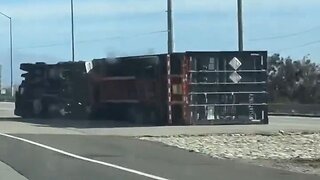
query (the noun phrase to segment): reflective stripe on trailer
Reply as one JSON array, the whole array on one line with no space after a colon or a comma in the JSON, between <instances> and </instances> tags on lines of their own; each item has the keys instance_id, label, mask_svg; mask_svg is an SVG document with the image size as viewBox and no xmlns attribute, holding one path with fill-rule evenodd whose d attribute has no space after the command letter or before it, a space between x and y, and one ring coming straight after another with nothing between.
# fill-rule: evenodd
<instances>
[{"instance_id":1,"label":"reflective stripe on trailer","mask_svg":"<svg viewBox=\"0 0 320 180\"><path fill-rule=\"evenodd\" d=\"M172 124L173 123L172 120L172 110L171 103L172 99L171 90L171 76L170 78L171 72L171 58L169 53L167 56L167 79L168 95L168 124Z\"/></svg>"}]
</instances>

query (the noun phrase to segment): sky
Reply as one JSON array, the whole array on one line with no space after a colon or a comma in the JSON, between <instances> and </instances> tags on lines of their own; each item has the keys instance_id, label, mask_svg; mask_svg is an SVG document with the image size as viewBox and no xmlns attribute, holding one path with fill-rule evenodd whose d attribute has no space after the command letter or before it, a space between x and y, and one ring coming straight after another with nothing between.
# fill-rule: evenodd
<instances>
[{"instance_id":1,"label":"sky","mask_svg":"<svg viewBox=\"0 0 320 180\"><path fill-rule=\"evenodd\" d=\"M156 53L165 53L167 49L166 0L74 0L75 44L75 60L90 60L104 57L138 55ZM244 50L267 50L269 54L279 53L283 56L290 56L295 59L300 59L307 54L314 61L320 63L320 19L320 0L243 0L244 44ZM19 64L23 62L35 62L44 61L50 63L71 60L71 51L70 0L0 0L0 11L12 17L13 27L13 41L14 83L21 82ZM237 0L173 0L174 12L174 23L175 51L219 51L223 50L232 51L237 50ZM0 15L0 63L3 67L3 85L8 85L10 81L9 30L9 20Z\"/></svg>"}]
</instances>

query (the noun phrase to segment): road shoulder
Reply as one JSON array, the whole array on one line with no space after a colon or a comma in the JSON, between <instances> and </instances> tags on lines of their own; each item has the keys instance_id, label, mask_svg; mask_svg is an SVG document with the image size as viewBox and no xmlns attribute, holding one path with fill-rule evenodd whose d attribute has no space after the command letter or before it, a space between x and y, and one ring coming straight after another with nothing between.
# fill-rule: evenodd
<instances>
[{"instance_id":1,"label":"road shoulder","mask_svg":"<svg viewBox=\"0 0 320 180\"><path fill-rule=\"evenodd\" d=\"M0 179L7 180L27 180L24 176L20 174L11 167L4 163L5 162L0 161L0 175L1 175Z\"/></svg>"}]
</instances>

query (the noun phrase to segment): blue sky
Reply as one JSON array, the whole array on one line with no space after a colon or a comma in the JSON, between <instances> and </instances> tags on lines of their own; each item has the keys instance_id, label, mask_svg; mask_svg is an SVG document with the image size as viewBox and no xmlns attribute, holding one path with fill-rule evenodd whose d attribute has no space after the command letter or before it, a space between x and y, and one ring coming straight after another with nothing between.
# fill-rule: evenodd
<instances>
[{"instance_id":1,"label":"blue sky","mask_svg":"<svg viewBox=\"0 0 320 180\"><path fill-rule=\"evenodd\" d=\"M101 57L145 54L166 52L166 33L160 31L166 31L166 0L74 0L75 32L76 50L75 55L77 60L88 60ZM278 52L285 56L291 56L296 59L308 54L315 61L320 63L320 45L319 41L320 23L320 0L243 0L245 50L267 50L271 53ZM71 60L70 47L70 0L0 0L0 11L13 17L15 82L20 82L18 67L21 62L29 62L42 61L53 62ZM174 0L175 51L198 50L237 50L236 0ZM0 62L3 66L3 81L6 86L9 82L9 41L8 20L0 16Z\"/></svg>"}]
</instances>

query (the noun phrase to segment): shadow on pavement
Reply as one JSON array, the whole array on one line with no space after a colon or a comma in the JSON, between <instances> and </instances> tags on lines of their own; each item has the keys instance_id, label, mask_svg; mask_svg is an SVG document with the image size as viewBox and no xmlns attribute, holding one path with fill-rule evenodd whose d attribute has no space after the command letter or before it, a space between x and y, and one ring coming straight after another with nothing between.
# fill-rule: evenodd
<instances>
[{"instance_id":1,"label":"shadow on pavement","mask_svg":"<svg viewBox=\"0 0 320 180\"><path fill-rule=\"evenodd\" d=\"M26 119L18 117L14 117L2 118L1 116L0 121L19 122L32 124L41 127L63 127L68 128L66 127L79 128L108 128L129 127L150 127L155 125L153 125L137 124L126 121L119 121L100 119L91 120L75 119Z\"/></svg>"}]
</instances>

